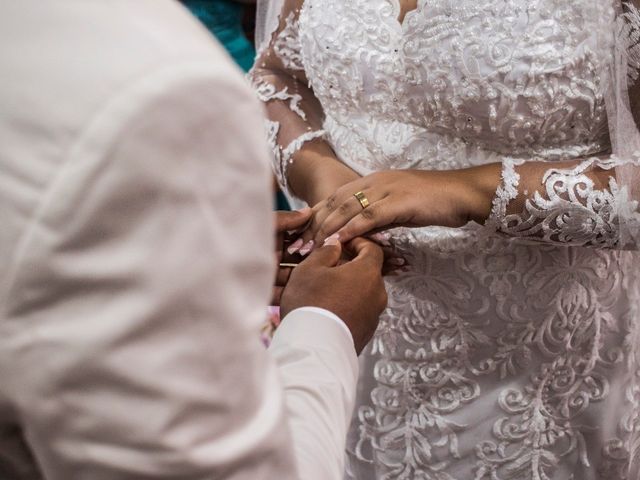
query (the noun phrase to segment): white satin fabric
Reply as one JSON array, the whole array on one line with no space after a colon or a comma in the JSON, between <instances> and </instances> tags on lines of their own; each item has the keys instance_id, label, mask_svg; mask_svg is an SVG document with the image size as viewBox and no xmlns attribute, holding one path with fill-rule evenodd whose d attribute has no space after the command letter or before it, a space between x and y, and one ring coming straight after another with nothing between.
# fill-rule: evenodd
<instances>
[{"instance_id":1,"label":"white satin fabric","mask_svg":"<svg viewBox=\"0 0 640 480\"><path fill-rule=\"evenodd\" d=\"M48 1L27 0L0 4L0 412L0 476L3 480L238 479L338 479L343 468L344 438L353 403L357 364L351 338L335 319L323 312L299 310L285 318L268 355L257 335L265 316L273 275L271 193L260 109L239 73L212 39L176 3L164 0Z\"/></svg>"}]
</instances>

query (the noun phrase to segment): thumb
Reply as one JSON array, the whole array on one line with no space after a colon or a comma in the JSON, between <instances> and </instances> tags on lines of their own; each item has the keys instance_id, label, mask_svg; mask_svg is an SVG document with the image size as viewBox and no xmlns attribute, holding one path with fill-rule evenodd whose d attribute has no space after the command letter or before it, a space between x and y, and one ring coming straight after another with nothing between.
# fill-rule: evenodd
<instances>
[{"instance_id":1,"label":"thumb","mask_svg":"<svg viewBox=\"0 0 640 480\"><path fill-rule=\"evenodd\" d=\"M384 253L380 246L369 240L359 237L358 237L349 242L348 248L350 248L355 252L356 256L353 261L367 262L377 270L381 270L384 262Z\"/></svg>"},{"instance_id":2,"label":"thumb","mask_svg":"<svg viewBox=\"0 0 640 480\"><path fill-rule=\"evenodd\" d=\"M303 263L305 265L313 267L333 267L337 265L340 260L342 253L342 245L339 240L337 235L334 235L326 239L326 240L322 247L315 249Z\"/></svg>"},{"instance_id":3,"label":"thumb","mask_svg":"<svg viewBox=\"0 0 640 480\"><path fill-rule=\"evenodd\" d=\"M307 207L303 209L295 211L276 211L276 231L279 233L291 230L295 230L301 228L308 222L311 217L312 212L311 208Z\"/></svg>"}]
</instances>

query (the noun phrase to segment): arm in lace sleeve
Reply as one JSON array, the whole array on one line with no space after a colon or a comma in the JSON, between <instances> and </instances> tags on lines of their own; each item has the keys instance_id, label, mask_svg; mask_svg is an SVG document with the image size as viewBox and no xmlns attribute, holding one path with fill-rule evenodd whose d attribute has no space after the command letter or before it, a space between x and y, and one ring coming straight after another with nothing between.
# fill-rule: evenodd
<instances>
[{"instance_id":1,"label":"arm in lace sleeve","mask_svg":"<svg viewBox=\"0 0 640 480\"><path fill-rule=\"evenodd\" d=\"M525 238L535 241L578 246L592 246L604 248L637 248L634 233L640 225L640 217L637 211L638 204L627 186L620 186L616 179L616 171L621 168L636 168L640 163L640 152L633 158L623 160L612 156L605 159L595 157L577 161L553 163L541 162L525 162L512 159L504 160L502 166L502 179L493 202L493 208L487 224L499 231L510 236ZM622 234L623 227L630 235Z\"/></svg>"},{"instance_id":2,"label":"arm in lace sleeve","mask_svg":"<svg viewBox=\"0 0 640 480\"><path fill-rule=\"evenodd\" d=\"M640 214L638 210L640 170L640 143L638 139L638 122L640 110L640 84L638 80L640 68L640 12L637 7L638 1L623 2L624 8L616 27L616 45L612 67L608 111L614 155L606 158L592 158L554 164L539 162L524 162L508 159L502 164L502 181L497 190L488 224L508 235L552 243L595 246L605 248L637 248L640 243Z\"/></svg>"},{"instance_id":3,"label":"arm in lace sleeve","mask_svg":"<svg viewBox=\"0 0 640 480\"><path fill-rule=\"evenodd\" d=\"M282 188L287 188L287 169L301 149L309 142L324 137L322 108L309 87L304 71L301 54L298 27L298 20L303 0L285 0L279 20L279 25L268 44L258 54L258 58L249 76L259 99L265 104L268 118L266 122L269 142L273 152L274 171Z\"/></svg>"}]
</instances>

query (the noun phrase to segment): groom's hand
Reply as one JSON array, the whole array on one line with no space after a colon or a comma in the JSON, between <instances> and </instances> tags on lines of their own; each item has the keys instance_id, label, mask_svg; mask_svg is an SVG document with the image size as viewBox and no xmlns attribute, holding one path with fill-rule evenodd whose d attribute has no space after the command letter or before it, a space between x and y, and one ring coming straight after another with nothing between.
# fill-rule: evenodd
<instances>
[{"instance_id":1,"label":"groom's hand","mask_svg":"<svg viewBox=\"0 0 640 480\"><path fill-rule=\"evenodd\" d=\"M296 211L277 211L275 219L276 223L275 227L276 233L276 237L275 252L277 268L272 295L272 305L279 305L282 292L287 283L292 270L292 267L283 267L282 263L292 261L292 256L287 253L286 249L290 243L289 240L299 235L291 235L287 232L292 232L301 231L308 223L311 217L312 210L308 208ZM292 263L299 263L297 261Z\"/></svg>"},{"instance_id":2,"label":"groom's hand","mask_svg":"<svg viewBox=\"0 0 640 480\"><path fill-rule=\"evenodd\" d=\"M387 303L387 297L381 272L384 258L381 248L373 242L357 237L345 247L354 255L352 260L342 263L342 246L336 238L330 238L324 246L316 250L293 271L281 298L281 312L283 317L294 309L307 306L320 307L332 312L342 319L352 333L356 350L358 355L374 335L379 318Z\"/></svg>"}]
</instances>

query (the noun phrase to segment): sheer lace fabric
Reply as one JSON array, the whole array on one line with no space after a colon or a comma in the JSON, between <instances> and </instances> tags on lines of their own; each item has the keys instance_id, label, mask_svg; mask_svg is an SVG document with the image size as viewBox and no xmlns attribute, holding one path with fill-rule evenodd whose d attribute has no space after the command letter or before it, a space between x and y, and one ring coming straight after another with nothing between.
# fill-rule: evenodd
<instances>
[{"instance_id":1,"label":"sheer lace fabric","mask_svg":"<svg viewBox=\"0 0 640 480\"><path fill-rule=\"evenodd\" d=\"M286 169L294 161L294 156L307 142L324 137L325 132L322 126L322 109L307 84L301 53L298 22L301 2L287 1L279 18L279 25L273 33L271 39L258 54L258 58L249 76L259 99L266 104L268 120L266 121L267 137L272 150L274 162L274 171L281 186L287 187Z\"/></svg>"},{"instance_id":2,"label":"sheer lace fabric","mask_svg":"<svg viewBox=\"0 0 640 480\"><path fill-rule=\"evenodd\" d=\"M502 182L497 191L488 225L508 235L564 245L583 246L597 246L603 248L636 248L635 242L622 241L620 233L620 223L638 223L637 201L632 199L626 187L617 184L615 169L622 166L637 164L637 159L623 161L613 156L606 159L591 158L567 165L550 168L548 164L507 159L503 160ZM523 185L520 178L528 180Z\"/></svg>"},{"instance_id":3,"label":"sheer lace fabric","mask_svg":"<svg viewBox=\"0 0 640 480\"><path fill-rule=\"evenodd\" d=\"M504 175L488 225L449 229L437 227L394 231L394 242L411 264L408 273L388 281L390 302L370 349L363 353L358 405L349 437L348 479L491 480L615 480L639 478L640 404L638 259L633 235L620 235L637 224L634 184L637 160L632 142L623 156L611 157L609 94L617 81L608 67L615 47L617 0L421 0L400 24L398 0L288 0L266 54L277 58L277 76L271 67L253 79L302 98L265 98L277 155L275 168L284 184L287 163L282 161L283 150L293 159L309 132L320 132L342 161L360 174L395 168L450 169L503 161Z\"/></svg>"}]
</instances>

